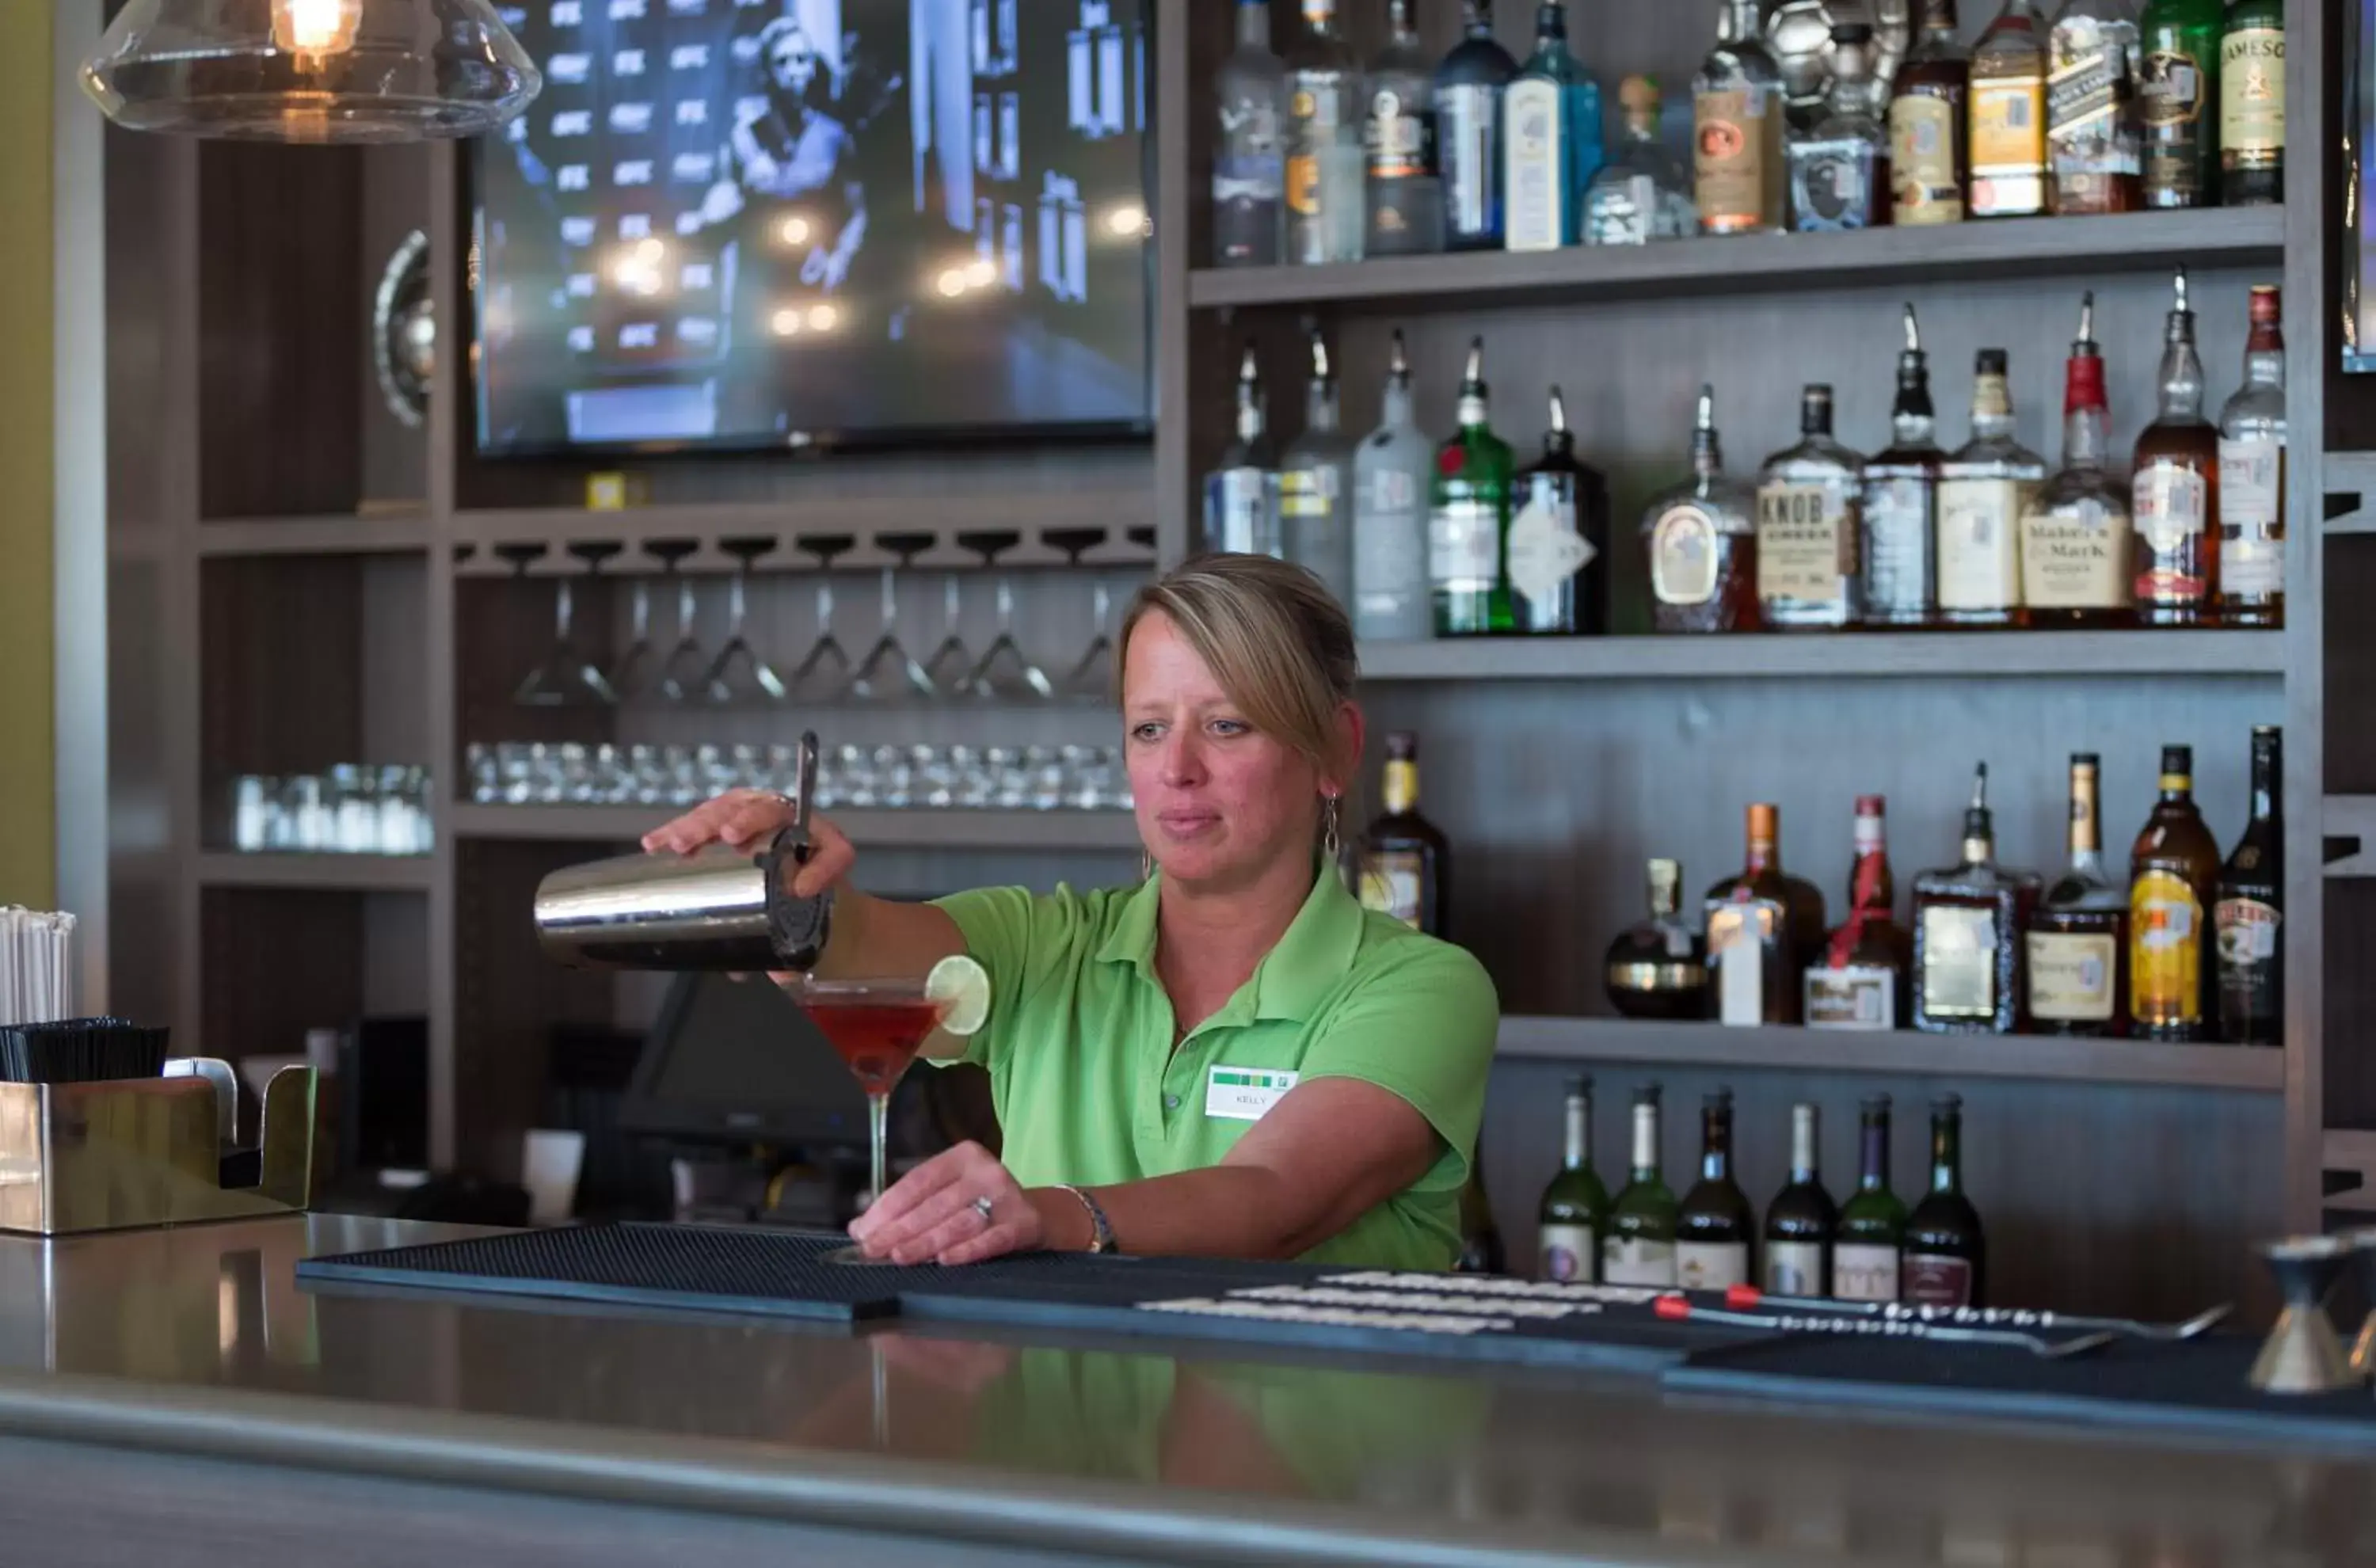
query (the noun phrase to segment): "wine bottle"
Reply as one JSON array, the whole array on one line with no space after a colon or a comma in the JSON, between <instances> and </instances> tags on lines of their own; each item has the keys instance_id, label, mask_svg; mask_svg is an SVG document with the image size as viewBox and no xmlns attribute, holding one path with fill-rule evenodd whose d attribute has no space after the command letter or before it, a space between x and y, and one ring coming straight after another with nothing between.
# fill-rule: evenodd
<instances>
[{"instance_id":1,"label":"wine bottle","mask_svg":"<svg viewBox=\"0 0 2376 1568\"><path fill-rule=\"evenodd\" d=\"M1930 1188L1907 1218L1902 1255L1903 1299L1918 1305L1978 1306L1985 1304L1985 1238L1978 1214L1962 1190L1960 1146L1961 1098L1951 1093L1932 1102Z\"/></svg>"},{"instance_id":2,"label":"wine bottle","mask_svg":"<svg viewBox=\"0 0 2376 1568\"><path fill-rule=\"evenodd\" d=\"M1590 1283L1596 1277L1599 1237L1606 1229L1610 1198L1593 1166L1591 1149L1591 1078L1580 1076L1568 1080L1565 1107L1565 1130L1562 1165L1544 1190L1538 1212L1538 1273L1543 1279Z\"/></svg>"},{"instance_id":3,"label":"wine bottle","mask_svg":"<svg viewBox=\"0 0 2376 1568\"><path fill-rule=\"evenodd\" d=\"M1769 1207L1764 1226L1765 1257L1764 1289L1777 1295L1810 1296L1824 1294L1832 1277L1832 1257L1839 1212L1818 1175L1820 1112L1816 1105L1802 1102L1793 1107L1790 1177Z\"/></svg>"},{"instance_id":4,"label":"wine bottle","mask_svg":"<svg viewBox=\"0 0 2376 1568\"><path fill-rule=\"evenodd\" d=\"M1676 1283L1684 1289L1717 1289L1752 1283L1752 1244L1756 1224L1754 1214L1731 1171L1732 1095L1727 1088L1705 1095L1703 1104L1703 1149L1700 1179L1686 1194L1679 1215L1676 1249Z\"/></svg>"},{"instance_id":5,"label":"wine bottle","mask_svg":"<svg viewBox=\"0 0 2376 1568\"><path fill-rule=\"evenodd\" d=\"M1659 1087L1651 1084L1637 1090L1632 1114L1633 1147L1629 1179L1610 1208L1607 1232L1602 1241L1600 1281L1610 1285L1670 1287L1676 1284L1678 1204L1662 1176L1659 1154Z\"/></svg>"},{"instance_id":6,"label":"wine bottle","mask_svg":"<svg viewBox=\"0 0 2376 1568\"><path fill-rule=\"evenodd\" d=\"M1899 1300L1900 1256L1907 1219L1906 1206L1890 1187L1891 1098L1886 1094L1867 1098L1860 1106L1860 1148L1859 1185L1842 1210L1833 1246L1831 1294L1839 1300L1890 1302Z\"/></svg>"}]
</instances>

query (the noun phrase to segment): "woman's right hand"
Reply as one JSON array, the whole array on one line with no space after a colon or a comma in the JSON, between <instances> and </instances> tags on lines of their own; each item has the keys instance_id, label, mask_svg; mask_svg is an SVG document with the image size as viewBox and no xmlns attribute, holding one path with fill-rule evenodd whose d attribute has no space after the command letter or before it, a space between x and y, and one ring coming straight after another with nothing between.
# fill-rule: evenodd
<instances>
[{"instance_id":1,"label":"woman's right hand","mask_svg":"<svg viewBox=\"0 0 2376 1568\"><path fill-rule=\"evenodd\" d=\"M760 849L798 818L793 803L778 794L752 790L738 790L718 796L645 836L641 844L647 853L691 854L715 842L738 850ZM849 839L826 818L813 814L809 820L811 852L795 875L790 891L799 898L815 897L836 885L854 866L857 852Z\"/></svg>"}]
</instances>

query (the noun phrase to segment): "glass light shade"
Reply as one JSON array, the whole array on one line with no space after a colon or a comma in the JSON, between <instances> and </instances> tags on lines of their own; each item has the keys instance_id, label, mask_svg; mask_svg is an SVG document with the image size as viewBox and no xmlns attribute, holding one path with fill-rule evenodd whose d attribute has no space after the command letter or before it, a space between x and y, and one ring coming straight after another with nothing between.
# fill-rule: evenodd
<instances>
[{"instance_id":1,"label":"glass light shade","mask_svg":"<svg viewBox=\"0 0 2376 1568\"><path fill-rule=\"evenodd\" d=\"M309 143L393 142L476 136L496 129L522 111L541 88L541 74L487 0L127 0L80 75L84 89L113 122L130 129L208 137Z\"/></svg>"}]
</instances>

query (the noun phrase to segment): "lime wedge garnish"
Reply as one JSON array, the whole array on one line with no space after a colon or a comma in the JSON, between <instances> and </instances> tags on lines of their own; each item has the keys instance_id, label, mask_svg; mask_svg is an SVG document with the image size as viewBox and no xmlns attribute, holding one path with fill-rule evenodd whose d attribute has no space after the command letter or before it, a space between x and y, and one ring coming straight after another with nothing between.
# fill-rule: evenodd
<instances>
[{"instance_id":1,"label":"lime wedge garnish","mask_svg":"<svg viewBox=\"0 0 2376 1568\"><path fill-rule=\"evenodd\" d=\"M970 1037L985 1024L991 1005L991 987L986 969L969 956L959 954L942 958L928 974L925 989L927 999L944 1007L938 1028L955 1037Z\"/></svg>"}]
</instances>

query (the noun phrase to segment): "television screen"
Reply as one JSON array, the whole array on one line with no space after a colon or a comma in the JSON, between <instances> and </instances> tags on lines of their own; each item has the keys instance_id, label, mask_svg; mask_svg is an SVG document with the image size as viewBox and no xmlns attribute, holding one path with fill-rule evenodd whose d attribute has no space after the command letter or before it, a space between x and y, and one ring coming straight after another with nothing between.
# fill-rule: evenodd
<instances>
[{"instance_id":1,"label":"television screen","mask_svg":"<svg viewBox=\"0 0 2376 1568\"><path fill-rule=\"evenodd\" d=\"M1148 101L1144 0L536 0L498 9L544 71L544 91L519 119L478 148L477 433L481 451L519 453L585 447L791 447L961 438L1002 432L1143 431L1149 417Z\"/></svg>"}]
</instances>

